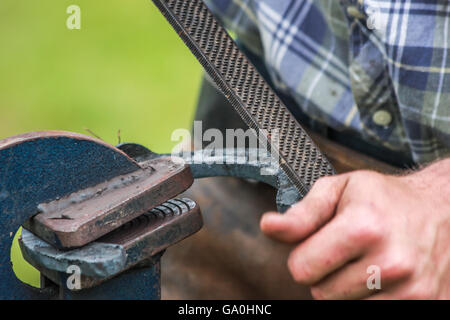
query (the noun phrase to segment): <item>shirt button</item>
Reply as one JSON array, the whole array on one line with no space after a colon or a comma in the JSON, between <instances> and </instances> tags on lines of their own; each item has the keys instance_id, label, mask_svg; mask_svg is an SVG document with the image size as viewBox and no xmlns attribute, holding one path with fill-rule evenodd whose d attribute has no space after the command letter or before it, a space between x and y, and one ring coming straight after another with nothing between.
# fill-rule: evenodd
<instances>
[{"instance_id":1,"label":"shirt button","mask_svg":"<svg viewBox=\"0 0 450 320\"><path fill-rule=\"evenodd\" d=\"M365 17L365 15L355 6L351 6L347 7L347 13L348 15L353 17L357 19L364 19Z\"/></svg>"},{"instance_id":2,"label":"shirt button","mask_svg":"<svg viewBox=\"0 0 450 320\"><path fill-rule=\"evenodd\" d=\"M388 111L384 110L378 110L373 114L372 119L375 124L381 126L388 126L392 121L392 116Z\"/></svg>"}]
</instances>

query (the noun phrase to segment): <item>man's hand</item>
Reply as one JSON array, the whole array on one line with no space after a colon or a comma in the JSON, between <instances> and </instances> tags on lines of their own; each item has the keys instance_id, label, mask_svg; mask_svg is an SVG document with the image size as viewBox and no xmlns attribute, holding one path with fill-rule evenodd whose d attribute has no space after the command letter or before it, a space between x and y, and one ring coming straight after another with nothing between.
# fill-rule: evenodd
<instances>
[{"instance_id":1,"label":"man's hand","mask_svg":"<svg viewBox=\"0 0 450 320\"><path fill-rule=\"evenodd\" d=\"M312 286L311 292L315 299L355 299L362 298L385 299L450 299L450 160L443 160L432 165L423 170L404 176L390 176L368 171L360 171L319 179L305 198L282 215L277 213L266 213L261 220L261 229L268 235L283 242L298 243L291 253L288 262L288 267L295 281ZM373 265L378 267L381 272L381 290L370 290L366 284L369 277L368 267Z\"/></svg>"}]
</instances>

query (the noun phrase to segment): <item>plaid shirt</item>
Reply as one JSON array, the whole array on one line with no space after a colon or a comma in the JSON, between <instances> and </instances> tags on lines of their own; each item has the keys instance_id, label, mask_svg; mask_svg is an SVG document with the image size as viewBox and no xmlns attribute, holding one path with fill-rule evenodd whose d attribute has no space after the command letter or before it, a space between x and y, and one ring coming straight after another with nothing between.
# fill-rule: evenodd
<instances>
[{"instance_id":1,"label":"plaid shirt","mask_svg":"<svg viewBox=\"0 0 450 320\"><path fill-rule=\"evenodd\" d=\"M449 155L450 151L450 17L450 1L445 0L210 0L204 0L208 6L251 52L262 58L277 90L292 97L300 108L312 118L337 130L353 130L366 140L409 155L416 163L424 163Z\"/></svg>"}]
</instances>

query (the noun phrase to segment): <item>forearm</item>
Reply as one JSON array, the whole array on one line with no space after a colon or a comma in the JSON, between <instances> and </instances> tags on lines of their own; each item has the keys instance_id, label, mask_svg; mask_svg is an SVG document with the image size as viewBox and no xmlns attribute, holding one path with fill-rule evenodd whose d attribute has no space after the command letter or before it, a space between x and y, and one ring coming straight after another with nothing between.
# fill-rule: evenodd
<instances>
[{"instance_id":1,"label":"forearm","mask_svg":"<svg viewBox=\"0 0 450 320\"><path fill-rule=\"evenodd\" d=\"M429 255L431 260L434 264L435 269L433 271L437 276L438 281L442 284L437 290L437 296L440 297L450 298L450 157L442 160L437 161L421 170L406 178L417 186L418 191L424 195L423 202L426 203L429 211L426 212L428 219L427 223L430 227L430 232L433 237L433 245Z\"/></svg>"},{"instance_id":2,"label":"forearm","mask_svg":"<svg viewBox=\"0 0 450 320\"><path fill-rule=\"evenodd\" d=\"M446 158L432 163L425 167L415 172L404 176L404 179L416 189L418 193L423 196L423 201L429 203L430 214L437 214L445 218L450 218L450 158Z\"/></svg>"}]
</instances>

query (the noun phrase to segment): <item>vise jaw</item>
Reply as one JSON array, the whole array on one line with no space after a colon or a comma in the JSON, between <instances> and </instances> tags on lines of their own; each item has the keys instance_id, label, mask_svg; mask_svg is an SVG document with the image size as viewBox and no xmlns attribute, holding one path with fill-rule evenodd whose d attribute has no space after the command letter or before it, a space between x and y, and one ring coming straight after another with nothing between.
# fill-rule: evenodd
<instances>
[{"instance_id":1,"label":"vise jaw","mask_svg":"<svg viewBox=\"0 0 450 320\"><path fill-rule=\"evenodd\" d=\"M0 240L2 253L0 257L0 298L10 299L45 298L53 297L55 293L50 287L33 290L19 281L13 273L9 260L12 236L21 225L25 228L19 242L25 259L38 269L48 281L59 286L60 297L72 298L159 298L160 292L159 286L160 276L159 261L163 251L171 245L198 231L203 226L199 207L190 199L172 199L192 185L193 179L189 166L180 161L174 162L169 156L137 162L122 151L99 140L77 134L65 132L48 131L29 133L0 141ZM80 285L67 291L66 282L68 277L67 270L71 265L81 269ZM113 287L123 284L124 278L128 285L139 282L144 290L127 291L127 296L120 295ZM71 290L79 291L77 297ZM104 290L98 289L101 283ZM112 289L107 290L105 283Z\"/></svg>"},{"instance_id":2,"label":"vise jaw","mask_svg":"<svg viewBox=\"0 0 450 320\"><path fill-rule=\"evenodd\" d=\"M49 279L64 289L67 281L66 270L71 266L78 266L82 272L79 286L71 290L76 291L93 288L137 266L152 266L159 261L160 255L167 248L199 230L203 224L199 208L195 202L186 198L180 199L172 199L141 215L95 241L83 247L67 251L59 250L27 230L23 230L19 242L24 258Z\"/></svg>"},{"instance_id":3,"label":"vise jaw","mask_svg":"<svg viewBox=\"0 0 450 320\"><path fill-rule=\"evenodd\" d=\"M160 297L160 257L166 248L198 231L203 224L199 208L191 199L172 199L189 187L196 178L227 176L254 180L271 185L278 190L276 200L278 210L282 212L301 199L301 194L280 167L274 164L271 157L256 149L201 150L179 154L177 158L172 155L156 154L138 144L124 144L116 148L92 138L72 133L51 131L26 134L0 141L0 251L4 251L0 258L0 298L35 298L52 297L55 293L47 287L40 290L31 290L18 281L11 269L9 262L9 253L13 234L22 224L25 228L19 242L24 258L44 274L44 279L59 286L60 298L103 299L156 299ZM68 275L65 271L73 265L82 270L78 288L67 288Z\"/></svg>"}]
</instances>

